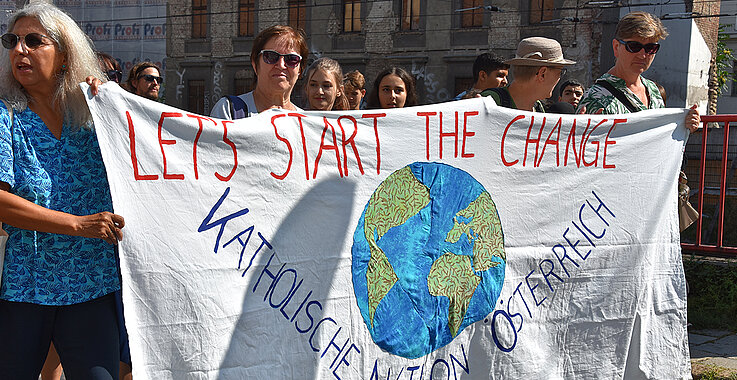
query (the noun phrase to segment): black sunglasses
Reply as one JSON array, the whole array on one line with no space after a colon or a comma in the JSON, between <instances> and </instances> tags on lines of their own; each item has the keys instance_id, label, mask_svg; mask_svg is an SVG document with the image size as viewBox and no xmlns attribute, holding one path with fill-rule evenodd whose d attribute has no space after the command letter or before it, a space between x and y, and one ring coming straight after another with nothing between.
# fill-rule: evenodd
<instances>
[{"instance_id":1,"label":"black sunglasses","mask_svg":"<svg viewBox=\"0 0 737 380\"><path fill-rule=\"evenodd\" d=\"M660 47L660 44L654 43L643 44L637 41L626 41L616 38L617 41L624 45L626 50L631 53L637 53L644 48L646 53L651 55L657 53Z\"/></svg>"},{"instance_id":2,"label":"black sunglasses","mask_svg":"<svg viewBox=\"0 0 737 380\"><path fill-rule=\"evenodd\" d=\"M50 37L39 33L29 33L24 36L19 36L13 33L7 33L1 36L2 41L2 45L7 49L13 49L21 40L27 49L35 49L42 45L46 45L50 43L45 43L43 39L46 38L53 41Z\"/></svg>"},{"instance_id":3,"label":"black sunglasses","mask_svg":"<svg viewBox=\"0 0 737 380\"><path fill-rule=\"evenodd\" d=\"M261 50L260 53L262 55L263 61L267 64L275 64L279 61L280 57L284 57L284 61L285 65L291 68L297 67L300 63L302 59L300 55L292 53L282 54L276 51L270 50Z\"/></svg>"},{"instance_id":4,"label":"black sunglasses","mask_svg":"<svg viewBox=\"0 0 737 380\"><path fill-rule=\"evenodd\" d=\"M122 81L123 73L119 70L107 70L106 73L107 77L112 81L119 83Z\"/></svg>"},{"instance_id":5,"label":"black sunglasses","mask_svg":"<svg viewBox=\"0 0 737 380\"><path fill-rule=\"evenodd\" d=\"M151 82L155 81L159 84L162 84L163 82L163 77L151 75L150 74L140 75L139 79L142 78L146 80L147 82Z\"/></svg>"}]
</instances>

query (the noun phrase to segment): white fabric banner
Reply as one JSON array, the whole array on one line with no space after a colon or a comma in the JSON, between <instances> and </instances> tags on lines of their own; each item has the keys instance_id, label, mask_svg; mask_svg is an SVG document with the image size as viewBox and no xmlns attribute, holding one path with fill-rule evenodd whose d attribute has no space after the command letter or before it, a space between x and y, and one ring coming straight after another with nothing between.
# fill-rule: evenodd
<instances>
[{"instance_id":1,"label":"white fabric banner","mask_svg":"<svg viewBox=\"0 0 737 380\"><path fill-rule=\"evenodd\" d=\"M99 95L89 98L117 213L125 217L124 239L120 245L124 301L135 379L588 379L691 378L686 327L685 281L681 262L677 212L677 178L687 131L683 124L686 110L666 109L626 115L570 115L536 114L497 107L489 97L394 110L300 113L272 110L247 119L227 122L193 114L126 93L115 85L103 85Z\"/></svg>"}]
</instances>

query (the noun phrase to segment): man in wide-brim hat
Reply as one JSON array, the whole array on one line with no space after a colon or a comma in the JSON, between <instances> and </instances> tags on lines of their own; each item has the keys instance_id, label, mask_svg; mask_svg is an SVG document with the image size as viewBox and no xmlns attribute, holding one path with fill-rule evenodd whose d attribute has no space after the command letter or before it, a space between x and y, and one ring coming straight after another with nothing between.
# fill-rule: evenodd
<instances>
[{"instance_id":1,"label":"man in wide-brim hat","mask_svg":"<svg viewBox=\"0 0 737 380\"><path fill-rule=\"evenodd\" d=\"M541 100L551 97L553 90L565 71L565 67L575 65L575 61L568 60L563 57L561 45L555 40L543 37L530 37L522 40L518 45L515 57L504 62L510 65L513 81L506 87L495 89L489 89L482 92L482 96L491 96L498 105L522 110L538 112L545 112Z\"/></svg>"}]
</instances>

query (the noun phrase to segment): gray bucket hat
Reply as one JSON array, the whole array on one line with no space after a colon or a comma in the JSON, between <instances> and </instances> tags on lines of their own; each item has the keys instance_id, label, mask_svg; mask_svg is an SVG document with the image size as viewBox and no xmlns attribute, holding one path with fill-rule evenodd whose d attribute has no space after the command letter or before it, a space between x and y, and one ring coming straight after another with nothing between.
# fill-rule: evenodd
<instances>
[{"instance_id":1,"label":"gray bucket hat","mask_svg":"<svg viewBox=\"0 0 737 380\"><path fill-rule=\"evenodd\" d=\"M506 64L524 66L569 66L577 63L574 61L568 60L563 57L561 45L556 40L543 37L529 37L520 41L514 58L503 62Z\"/></svg>"}]
</instances>

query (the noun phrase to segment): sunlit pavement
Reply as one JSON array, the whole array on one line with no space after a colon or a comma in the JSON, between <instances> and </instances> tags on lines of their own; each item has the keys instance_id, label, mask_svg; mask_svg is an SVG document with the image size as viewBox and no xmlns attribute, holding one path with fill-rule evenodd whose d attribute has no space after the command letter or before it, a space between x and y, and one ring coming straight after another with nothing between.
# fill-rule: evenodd
<instances>
[{"instance_id":1,"label":"sunlit pavement","mask_svg":"<svg viewBox=\"0 0 737 380\"><path fill-rule=\"evenodd\" d=\"M693 330L689 332L689 344L692 367L694 364L705 365L714 365L727 369L734 370L737 374L737 334L729 331L717 330Z\"/></svg>"}]
</instances>

